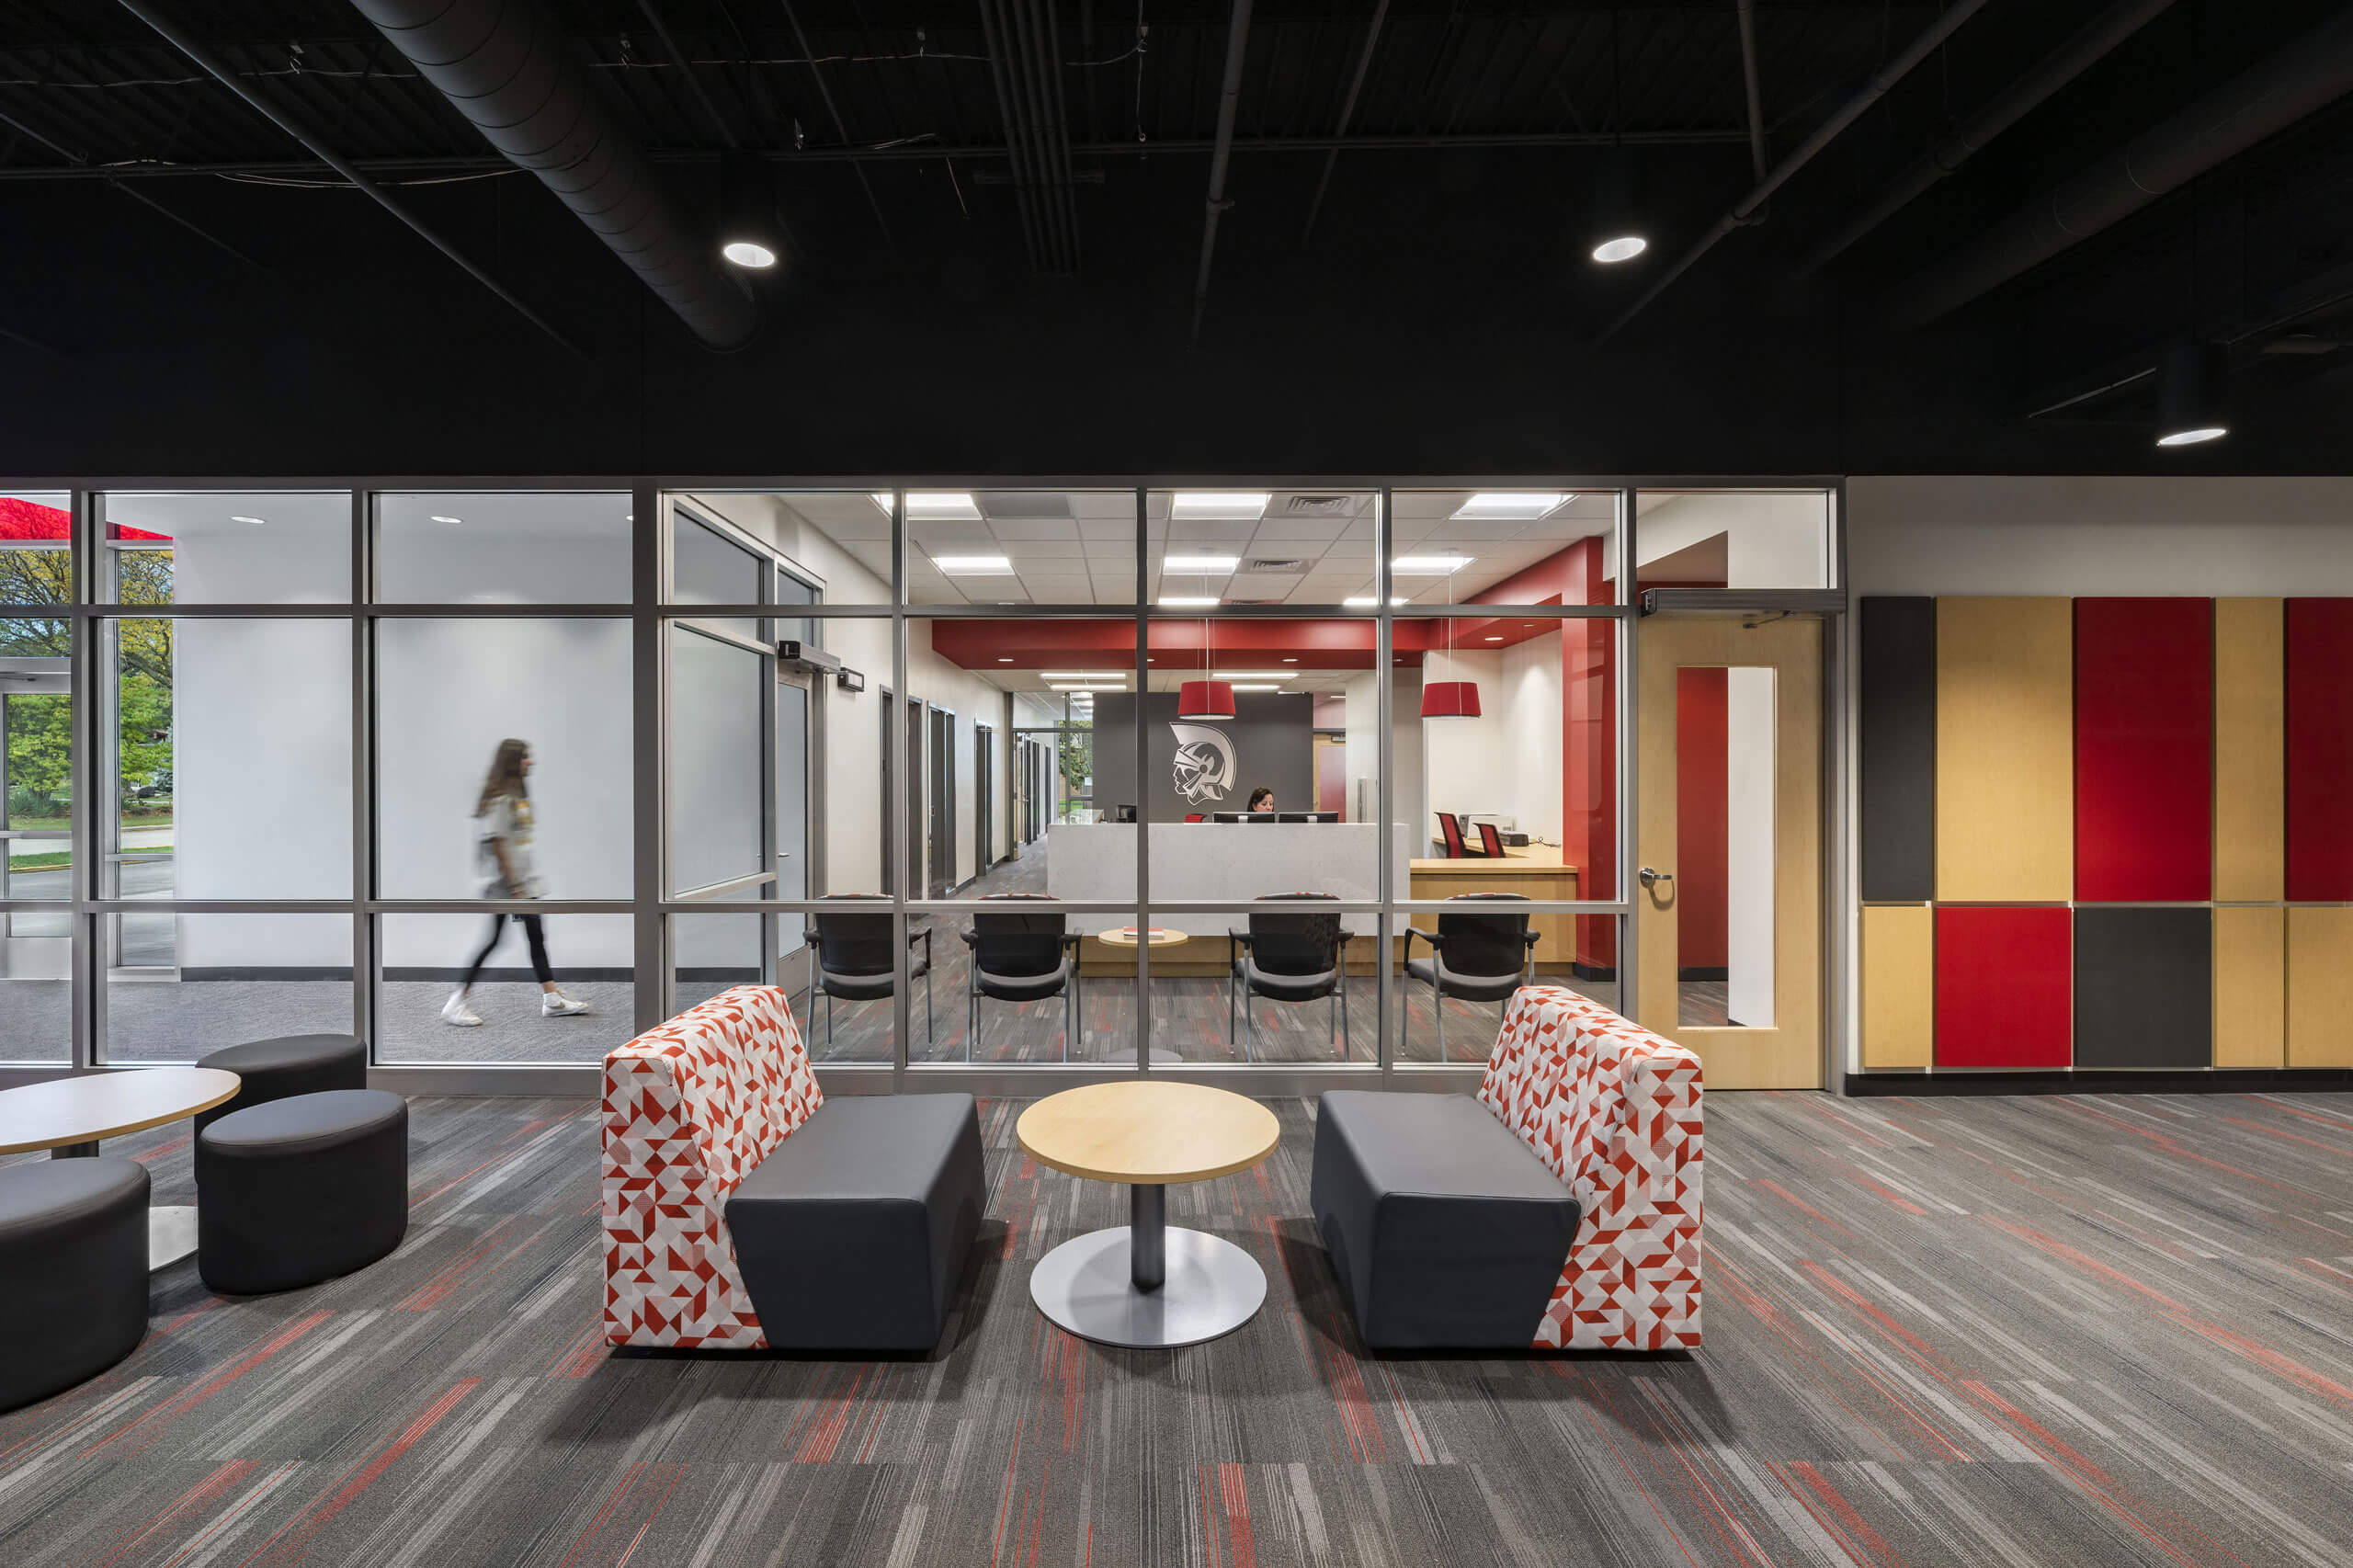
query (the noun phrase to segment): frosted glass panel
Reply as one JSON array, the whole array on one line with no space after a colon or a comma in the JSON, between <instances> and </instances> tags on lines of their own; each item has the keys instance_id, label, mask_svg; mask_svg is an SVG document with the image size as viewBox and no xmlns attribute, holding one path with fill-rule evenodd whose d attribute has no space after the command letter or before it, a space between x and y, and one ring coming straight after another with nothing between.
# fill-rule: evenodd
<instances>
[{"instance_id":1,"label":"frosted glass panel","mask_svg":"<svg viewBox=\"0 0 2353 1568\"><path fill-rule=\"evenodd\" d=\"M671 846L673 886L682 892L751 874L763 869L762 769L763 753L762 707L773 687L767 660L759 654L699 634L685 627L673 627L671 671Z\"/></svg>"}]
</instances>

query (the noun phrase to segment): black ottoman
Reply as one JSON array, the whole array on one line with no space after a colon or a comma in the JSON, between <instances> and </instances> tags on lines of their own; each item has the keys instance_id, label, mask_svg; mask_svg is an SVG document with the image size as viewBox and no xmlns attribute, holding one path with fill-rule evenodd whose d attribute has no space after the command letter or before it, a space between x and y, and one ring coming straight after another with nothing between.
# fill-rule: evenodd
<instances>
[{"instance_id":1,"label":"black ottoman","mask_svg":"<svg viewBox=\"0 0 2353 1568\"><path fill-rule=\"evenodd\" d=\"M199 1058L196 1066L235 1072L242 1080L238 1093L221 1106L197 1115L194 1124L197 1134L222 1118L254 1106L299 1095L366 1087L366 1046L356 1035L310 1034L257 1040L224 1048Z\"/></svg>"},{"instance_id":2,"label":"black ottoman","mask_svg":"<svg viewBox=\"0 0 2353 1568\"><path fill-rule=\"evenodd\" d=\"M1311 1209L1366 1346L1373 1349L1529 1347L1574 1243L1580 1207L1572 1191L1480 1102L1462 1095L1329 1090L1320 1097L1312 1161Z\"/></svg>"},{"instance_id":3,"label":"black ottoman","mask_svg":"<svg viewBox=\"0 0 2353 1568\"><path fill-rule=\"evenodd\" d=\"M0 1167L0 1410L9 1410L48 1397L105 1370L139 1346L148 1324L149 1173L137 1162L110 1158L72 1158Z\"/></svg>"},{"instance_id":4,"label":"black ottoman","mask_svg":"<svg viewBox=\"0 0 2353 1568\"><path fill-rule=\"evenodd\" d=\"M743 1179L726 1201L725 1216L740 1270L769 1347L796 1349L929 1350L946 1329L949 1308L979 1224L986 1196L975 1102L970 1095L952 1094L830 1097Z\"/></svg>"},{"instance_id":5,"label":"black ottoman","mask_svg":"<svg viewBox=\"0 0 2353 1568\"><path fill-rule=\"evenodd\" d=\"M407 1106L401 1096L387 1091L358 1089L303 1095L234 1111L197 1135L198 1266L205 1284L220 1293L254 1294L301 1287L354 1271L394 1251L405 1233L407 1216Z\"/></svg>"}]
</instances>

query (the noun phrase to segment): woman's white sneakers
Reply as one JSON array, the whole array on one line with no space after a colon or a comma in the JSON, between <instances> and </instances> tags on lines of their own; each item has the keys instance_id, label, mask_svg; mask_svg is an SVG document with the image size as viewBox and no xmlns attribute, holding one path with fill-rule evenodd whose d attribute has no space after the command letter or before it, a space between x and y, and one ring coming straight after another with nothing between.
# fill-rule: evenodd
<instances>
[{"instance_id":1,"label":"woman's white sneakers","mask_svg":"<svg viewBox=\"0 0 2353 1568\"><path fill-rule=\"evenodd\" d=\"M481 1027L484 1021L469 1007L466 992L454 992L439 1012L442 1021L451 1026L463 1028ZM542 994L541 1017L566 1017L583 1015L592 1012L590 1004L566 996L558 992Z\"/></svg>"},{"instance_id":2,"label":"woman's white sneakers","mask_svg":"<svg viewBox=\"0 0 2353 1568\"><path fill-rule=\"evenodd\" d=\"M583 1015L591 1012L589 1003L567 997L559 992L543 993L541 1009L542 1017L559 1017Z\"/></svg>"},{"instance_id":3,"label":"woman's white sneakers","mask_svg":"<svg viewBox=\"0 0 2353 1568\"><path fill-rule=\"evenodd\" d=\"M452 994L440 1011L441 1021L452 1026L467 1028L482 1026L483 1020L472 1011L468 1004L466 992L459 991Z\"/></svg>"}]
</instances>

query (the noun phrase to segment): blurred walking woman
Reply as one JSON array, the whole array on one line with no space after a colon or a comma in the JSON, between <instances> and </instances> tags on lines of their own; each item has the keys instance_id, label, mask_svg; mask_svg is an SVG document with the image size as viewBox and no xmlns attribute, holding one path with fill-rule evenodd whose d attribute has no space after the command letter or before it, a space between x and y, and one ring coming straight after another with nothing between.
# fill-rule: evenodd
<instances>
[{"instance_id":1,"label":"blurred walking woman","mask_svg":"<svg viewBox=\"0 0 2353 1568\"><path fill-rule=\"evenodd\" d=\"M481 896L493 899L538 899L542 892L533 858L533 812L526 780L533 764L528 744L511 737L499 743L474 810L476 871L483 879ZM533 971L542 991L542 1017L562 1017L588 1013L589 1005L564 995L555 984L547 957L541 916L529 913L513 915L524 933ZM459 986L440 1013L446 1024L477 1028L483 1020L468 1006L469 993L502 935L507 915L494 912L482 944L467 966Z\"/></svg>"}]
</instances>

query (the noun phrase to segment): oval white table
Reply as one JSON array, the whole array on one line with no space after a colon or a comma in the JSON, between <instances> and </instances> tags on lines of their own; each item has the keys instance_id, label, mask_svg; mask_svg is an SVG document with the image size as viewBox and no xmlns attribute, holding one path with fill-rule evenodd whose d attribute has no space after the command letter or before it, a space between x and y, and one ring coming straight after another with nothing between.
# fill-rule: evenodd
<instances>
[{"instance_id":1,"label":"oval white table","mask_svg":"<svg viewBox=\"0 0 2353 1568\"><path fill-rule=\"evenodd\" d=\"M141 1131L189 1117L226 1102L238 1092L242 1081L235 1073L206 1068L141 1068L81 1074L0 1091L0 1155L48 1149L53 1158L97 1156L100 1140ZM150 1266L157 1269L188 1256L196 1250L196 1208L165 1204L150 1209Z\"/></svg>"},{"instance_id":2,"label":"oval white table","mask_svg":"<svg viewBox=\"0 0 2353 1568\"><path fill-rule=\"evenodd\" d=\"M1059 1245L1032 1269L1031 1293L1041 1312L1064 1328L1091 1341L1133 1347L1176 1347L1216 1338L1249 1322L1265 1300L1266 1276L1247 1252L1216 1236L1165 1224L1165 1189L1169 1184L1206 1180L1250 1168L1267 1157L1279 1143L1279 1122L1263 1105L1224 1090L1184 1083L1139 1081L1090 1085L1056 1094L1029 1107L1016 1125L1018 1145L1037 1162L1077 1176L1131 1186L1131 1226L1096 1232Z\"/></svg>"}]
</instances>

